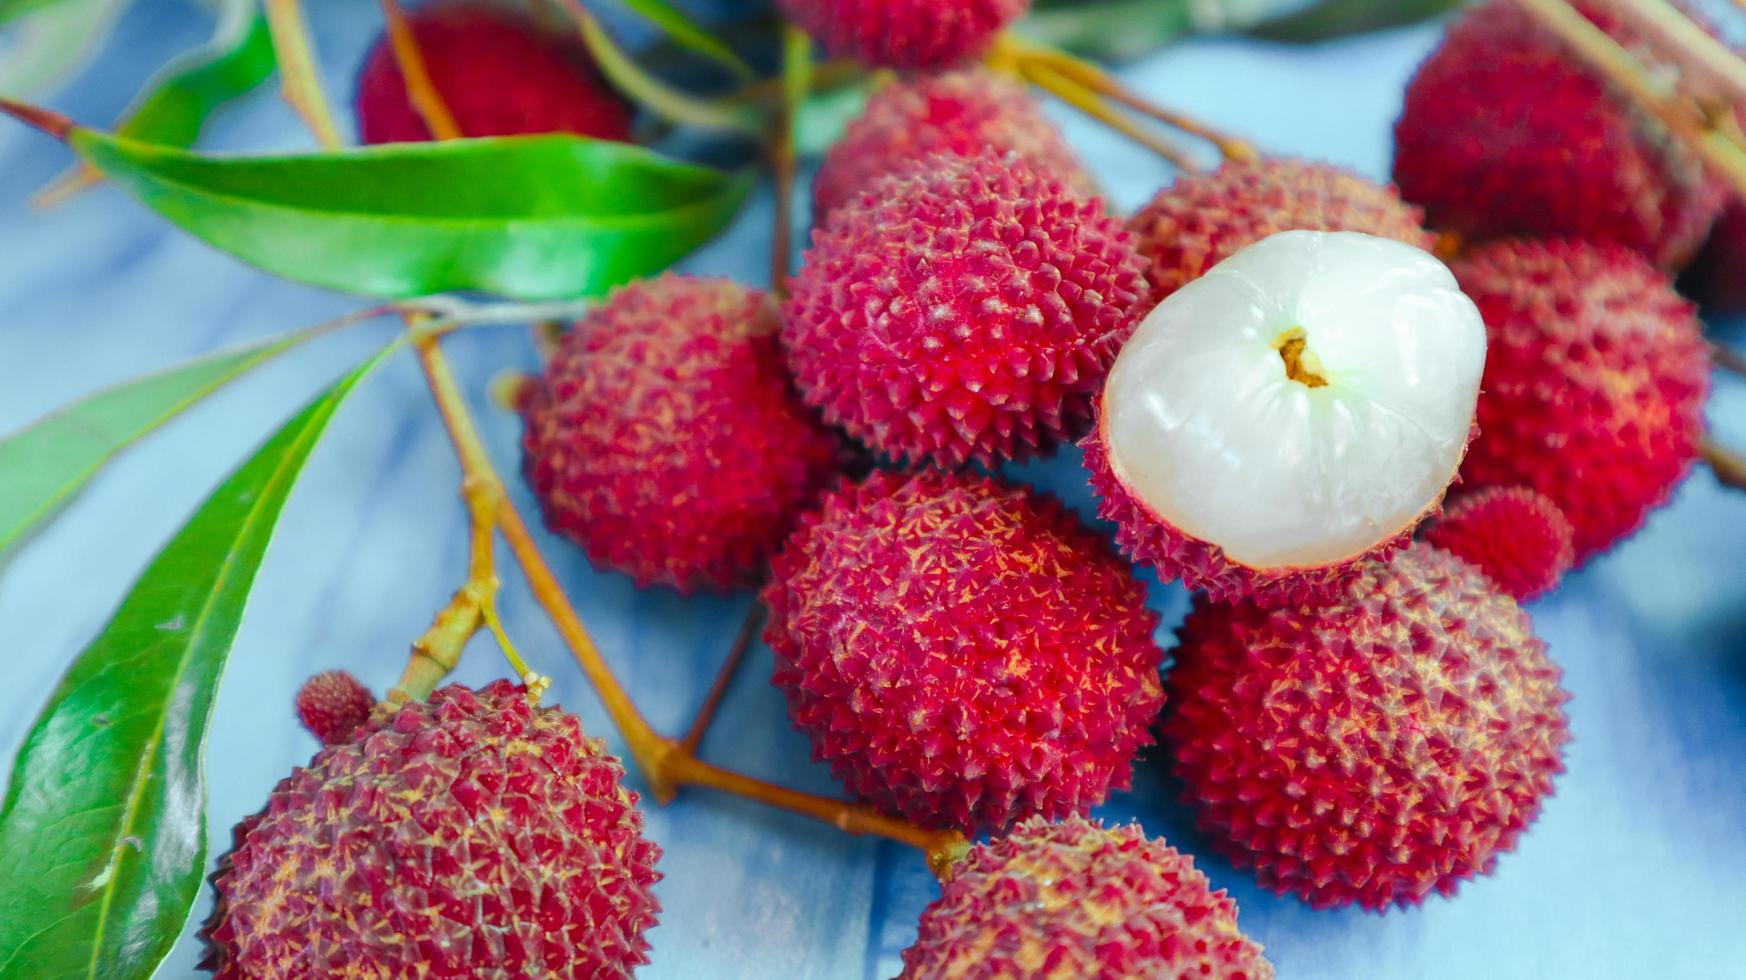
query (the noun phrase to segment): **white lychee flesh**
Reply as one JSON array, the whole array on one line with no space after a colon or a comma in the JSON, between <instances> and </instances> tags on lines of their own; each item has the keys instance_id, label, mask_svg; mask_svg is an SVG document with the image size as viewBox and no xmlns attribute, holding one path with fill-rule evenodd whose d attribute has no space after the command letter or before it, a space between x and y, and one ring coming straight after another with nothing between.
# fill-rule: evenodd
<instances>
[{"instance_id":1,"label":"white lychee flesh","mask_svg":"<svg viewBox=\"0 0 1746 980\"><path fill-rule=\"evenodd\" d=\"M1104 434L1117 478L1159 518L1183 533L1218 546L1234 561L1263 570L1323 566L1350 559L1412 527L1439 499L1457 472L1470 433L1485 357L1486 333L1481 315L1440 260L1408 244L1361 234L1288 231L1251 244L1164 300L1141 323L1113 366L1104 395Z\"/></svg>"}]
</instances>

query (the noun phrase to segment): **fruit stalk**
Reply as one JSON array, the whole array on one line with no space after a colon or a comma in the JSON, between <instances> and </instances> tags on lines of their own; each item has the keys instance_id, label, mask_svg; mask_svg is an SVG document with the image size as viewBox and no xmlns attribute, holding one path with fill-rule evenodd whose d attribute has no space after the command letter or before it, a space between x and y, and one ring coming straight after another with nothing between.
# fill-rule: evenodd
<instances>
[{"instance_id":1,"label":"fruit stalk","mask_svg":"<svg viewBox=\"0 0 1746 980\"><path fill-rule=\"evenodd\" d=\"M775 182L775 221L772 245L772 291L778 299L785 298L791 263L792 210L797 163L795 130L800 108L807 98L812 82L811 40L791 23L784 21L782 31L781 109L776 118L770 153Z\"/></svg>"},{"instance_id":2,"label":"fruit stalk","mask_svg":"<svg viewBox=\"0 0 1746 980\"><path fill-rule=\"evenodd\" d=\"M1014 69L1021 78L1054 95L1091 117L1155 153L1185 173L1201 169L1184 151L1133 122L1109 105L1094 92L1040 61L1021 59L1014 63Z\"/></svg>"},{"instance_id":3,"label":"fruit stalk","mask_svg":"<svg viewBox=\"0 0 1746 980\"><path fill-rule=\"evenodd\" d=\"M765 130L756 113L747 107L698 98L674 88L645 70L621 50L581 0L569 0L567 8L591 56L604 75L620 92L662 117L677 124L762 138Z\"/></svg>"},{"instance_id":4,"label":"fruit stalk","mask_svg":"<svg viewBox=\"0 0 1746 980\"><path fill-rule=\"evenodd\" d=\"M1708 33L1666 0L1606 0L1606 5L1625 22L1648 38L1654 45L1680 54L1682 67L1694 74L1697 85L1695 93L1705 101L1729 105L1746 105L1746 64L1722 42Z\"/></svg>"},{"instance_id":5,"label":"fruit stalk","mask_svg":"<svg viewBox=\"0 0 1746 980\"><path fill-rule=\"evenodd\" d=\"M404 79L408 98L436 140L459 139L464 135L433 82L411 26L397 0L379 0L394 56Z\"/></svg>"},{"instance_id":6,"label":"fruit stalk","mask_svg":"<svg viewBox=\"0 0 1746 980\"><path fill-rule=\"evenodd\" d=\"M281 90L286 101L301 118L324 149L339 149L343 144L343 140L334 122L329 103L324 94L316 67L315 55L299 0L266 0L265 9L274 48L277 54L282 80Z\"/></svg>"},{"instance_id":7,"label":"fruit stalk","mask_svg":"<svg viewBox=\"0 0 1746 980\"><path fill-rule=\"evenodd\" d=\"M734 642L709 691L699 709L690 728L680 742L681 747L687 754L695 756L720 703L745 657L763 619L763 605L755 600L749 608Z\"/></svg>"},{"instance_id":8,"label":"fruit stalk","mask_svg":"<svg viewBox=\"0 0 1746 980\"><path fill-rule=\"evenodd\" d=\"M1719 482L1726 486L1739 490L1746 490L1746 460L1717 444L1713 440L1706 437L1700 444L1700 451L1705 463L1709 466Z\"/></svg>"}]
</instances>

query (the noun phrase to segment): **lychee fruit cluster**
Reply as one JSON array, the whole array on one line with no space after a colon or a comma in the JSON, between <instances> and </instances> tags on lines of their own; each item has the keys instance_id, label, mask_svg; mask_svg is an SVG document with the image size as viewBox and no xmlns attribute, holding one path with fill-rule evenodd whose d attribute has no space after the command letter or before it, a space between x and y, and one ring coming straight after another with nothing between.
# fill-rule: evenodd
<instances>
[{"instance_id":1,"label":"lychee fruit cluster","mask_svg":"<svg viewBox=\"0 0 1746 980\"><path fill-rule=\"evenodd\" d=\"M1016 157L985 152L972 157L930 156L876 182L869 191L837 208L815 237L784 307L783 340L800 390L830 421L880 453L949 466L1031 456L1082 433L1092 417L1092 402L1119 347L1149 303L1140 264L1127 235L1096 199L1081 198L1054 175L1041 173Z\"/></svg>"},{"instance_id":2,"label":"lychee fruit cluster","mask_svg":"<svg viewBox=\"0 0 1746 980\"><path fill-rule=\"evenodd\" d=\"M551 527L582 545L596 564L629 574L640 587L656 583L684 591L756 584L798 515L831 480L840 457L839 440L802 404L793 389L779 344L776 306L765 293L727 281L670 275L625 285L563 336L545 372L523 392L525 471Z\"/></svg>"},{"instance_id":3,"label":"lychee fruit cluster","mask_svg":"<svg viewBox=\"0 0 1746 980\"><path fill-rule=\"evenodd\" d=\"M360 681L348 672L333 670L313 675L297 692L294 703L297 716L305 728L325 745L334 745L350 740L356 730L367 722L377 700Z\"/></svg>"},{"instance_id":4,"label":"lychee fruit cluster","mask_svg":"<svg viewBox=\"0 0 1746 980\"><path fill-rule=\"evenodd\" d=\"M1520 603L1551 591L1574 563L1573 530L1554 502L1528 487L1488 487L1460 497L1423 531L1421 539L1472 564Z\"/></svg>"},{"instance_id":5,"label":"lychee fruit cluster","mask_svg":"<svg viewBox=\"0 0 1746 980\"><path fill-rule=\"evenodd\" d=\"M1580 238L1629 246L1662 267L1679 267L1695 253L1727 199L1727 186L1647 114L1633 108L1511 0L1493 0L1464 12L1411 82L1397 127L1394 178L1406 198L1425 207L1433 226L1455 229L1472 241L1513 235ZM1627 47L1641 49L1640 42L1598 2L1577 2L1577 9Z\"/></svg>"},{"instance_id":6,"label":"lychee fruit cluster","mask_svg":"<svg viewBox=\"0 0 1746 980\"><path fill-rule=\"evenodd\" d=\"M219 900L204 933L210 949L206 966L219 977L457 976L629 977L646 959L645 933L660 911L651 891L659 849L643 837L636 794L621 786L623 771L597 740L586 739L574 715L530 704L525 691L500 680L477 692L451 685L367 728L350 742L329 746L275 787L264 810L237 825L234 847L212 880Z\"/></svg>"},{"instance_id":7,"label":"lychee fruit cluster","mask_svg":"<svg viewBox=\"0 0 1746 980\"><path fill-rule=\"evenodd\" d=\"M1057 128L1045 118L1037 100L1020 84L981 68L967 68L892 82L877 90L826 156L814 181L814 219L821 222L839 205L873 186L877 179L904 169L916 160L935 153L967 157L986 150L1014 154L1041 173L1056 175L1074 190L1090 197L1096 186Z\"/></svg>"},{"instance_id":8,"label":"lychee fruit cluster","mask_svg":"<svg viewBox=\"0 0 1746 980\"><path fill-rule=\"evenodd\" d=\"M852 57L869 66L905 69L923 69L947 67L983 53L999 31L1022 17L1030 8L1030 0L779 0L781 8L832 55Z\"/></svg>"},{"instance_id":9,"label":"lychee fruit cluster","mask_svg":"<svg viewBox=\"0 0 1746 980\"><path fill-rule=\"evenodd\" d=\"M1561 751L1569 737L1558 673L1520 608L1472 565L1421 542L1382 562L1370 562L1333 603L1266 609L1246 601L1223 605L1199 598L1180 630L1163 730L1188 801L1216 847L1238 865L1253 867L1263 885L1281 894L1294 893L1318 908L1356 903L1368 909L1415 904L1433 891L1451 895L1462 880L1488 872L1534 818L1562 768Z\"/></svg>"},{"instance_id":10,"label":"lychee fruit cluster","mask_svg":"<svg viewBox=\"0 0 1746 980\"><path fill-rule=\"evenodd\" d=\"M1396 191L1336 166L1284 158L1265 158L1255 161L1227 161L1211 174L1187 173L1162 190L1128 221L1157 298L1161 299L1244 248L1276 233L1293 230L1358 232L1397 240L1428 251L1434 239L1423 227L1422 211L1403 202Z\"/></svg>"},{"instance_id":11,"label":"lychee fruit cluster","mask_svg":"<svg viewBox=\"0 0 1746 980\"><path fill-rule=\"evenodd\" d=\"M442 0L411 9L406 15L432 83L463 136L478 137L549 133L567 133L621 141L631 139L632 106L606 85L580 41L547 33L524 13L506 5L478 0ZM426 141L434 136L407 94L406 83L385 33L370 50L358 79L355 106L362 141L369 144Z\"/></svg>"},{"instance_id":12,"label":"lychee fruit cluster","mask_svg":"<svg viewBox=\"0 0 1746 980\"><path fill-rule=\"evenodd\" d=\"M1085 460L1103 517L1117 524L1116 542L1132 557L1219 600L1295 603L1331 597L1366 558L1383 557L1404 543L1418 524L1436 511L1469 441L1484 358L1485 331L1478 312L1445 266L1426 252L1394 240L1348 232L1289 231L1249 246L1167 297L1143 322L1119 356L1103 393L1099 428L1084 442Z\"/></svg>"},{"instance_id":13,"label":"lychee fruit cluster","mask_svg":"<svg viewBox=\"0 0 1746 980\"><path fill-rule=\"evenodd\" d=\"M1489 345L1476 439L1462 468L1462 479L1475 486L1524 485L1541 493L1561 511L1571 526L1578 564L1635 530L1651 510L1663 504L1696 458L1704 427L1702 411L1708 388L1709 356L1691 305L1676 293L1667 277L1627 248L1570 241L1505 241L1473 249L1453 264L1455 274L1485 317Z\"/></svg>"},{"instance_id":14,"label":"lychee fruit cluster","mask_svg":"<svg viewBox=\"0 0 1746 980\"><path fill-rule=\"evenodd\" d=\"M1147 743L1162 700L1155 614L1146 606L1144 588L1107 544L1052 498L987 477L925 469L908 476L880 472L828 495L773 562L773 580L762 595L770 616L764 637L775 654L774 681L787 696L792 720L851 793L924 826L996 831L1025 816L1056 818L1082 812L1129 784L1133 754Z\"/></svg>"},{"instance_id":15,"label":"lychee fruit cluster","mask_svg":"<svg viewBox=\"0 0 1746 980\"><path fill-rule=\"evenodd\" d=\"M1054 824L1036 817L1020 824L1007 835L975 847L922 916L917 941L903 953L903 980L992 980L1019 977L1106 978L1205 978L1209 980L1269 980L1275 975L1260 947L1238 930L1236 904L1222 891L1215 891L1189 858L1161 841L1145 837L1137 826L1110 827L1077 816Z\"/></svg>"}]
</instances>

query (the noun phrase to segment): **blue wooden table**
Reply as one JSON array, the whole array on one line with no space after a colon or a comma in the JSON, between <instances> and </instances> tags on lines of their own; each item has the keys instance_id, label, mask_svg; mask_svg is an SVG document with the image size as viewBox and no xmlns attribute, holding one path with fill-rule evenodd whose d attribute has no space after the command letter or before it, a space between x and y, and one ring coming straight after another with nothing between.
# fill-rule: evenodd
<instances>
[{"instance_id":1,"label":"blue wooden table","mask_svg":"<svg viewBox=\"0 0 1746 980\"><path fill-rule=\"evenodd\" d=\"M1187 851L1240 902L1242 922L1289 980L1372 978L1746 978L1746 495L1725 491L1700 469L1640 535L1531 608L1573 695L1568 770L1537 824L1493 875L1406 913L1319 912L1259 890L1248 875L1213 857L1164 783L1156 757L1141 766L1135 791L1104 808L1106 818L1135 818ZM290 693L312 671L344 665L380 691L396 677L410 641L457 583L465 553L456 468L414 366L404 357L376 376L343 411L293 497L258 584L219 699L208 762L212 840L221 849L236 819L260 806L270 785L315 748L290 717ZM100 190L48 214L27 211L24 199L67 162L61 148L15 125L0 124L0 431L14 428L93 388L209 350L325 319L358 302L270 280L172 231L113 190ZM935 886L915 853L695 790L649 818L649 832L666 850L650 978L890 977ZM0 573L5 679L0 686L0 749L9 757L66 663L94 634L145 561L223 473L310 393L384 339L384 326L334 336L293 354L222 394L118 462ZM1225 40L1188 42L1128 70L1135 86L1280 152L1328 159L1383 177L1402 85L1437 33L1422 27L1304 50ZM600 644L657 727L676 732L690 719L751 597L681 599L593 572L573 547L551 540L548 551ZM769 653L757 649L704 748L711 759L814 792L835 792L768 685ZM152 0L129 14L98 68L53 98L54 107L96 124L112 120L155 66L202 40L204 24L188 7ZM525 654L556 680L552 696L616 746L616 736L515 573L506 573L503 617ZM536 364L524 332L504 329L457 336L452 345L501 467L514 468L518 426L483 397L493 374ZM1135 207L1169 177L1156 159L1063 112L1058 115L1120 208ZM730 233L684 265L692 271L763 281L771 202L766 191ZM333 91L342 92L376 25L373 5L317 3L312 11ZM266 92L215 125L213 146L280 149L308 144L292 115ZM1746 384L1720 378L1710 414L1719 438L1746 448ZM1076 453L1013 471L1090 509ZM504 670L488 641L476 643L459 676L477 684ZM163 975L190 975L198 953L191 928ZM1153 586L1168 628L1187 605L1180 588Z\"/></svg>"}]
</instances>

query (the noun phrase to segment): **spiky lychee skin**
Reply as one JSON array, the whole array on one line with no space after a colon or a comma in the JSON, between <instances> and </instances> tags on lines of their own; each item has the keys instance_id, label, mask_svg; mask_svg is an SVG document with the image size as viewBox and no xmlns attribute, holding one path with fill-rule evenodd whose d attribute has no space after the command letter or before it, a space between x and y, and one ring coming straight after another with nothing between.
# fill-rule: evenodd
<instances>
[{"instance_id":1,"label":"spiky lychee skin","mask_svg":"<svg viewBox=\"0 0 1746 980\"><path fill-rule=\"evenodd\" d=\"M376 703L375 696L356 678L346 671L334 670L313 675L299 690L295 698L295 711L304 728L327 746L349 741L355 731L368 720Z\"/></svg>"},{"instance_id":2,"label":"spiky lychee skin","mask_svg":"<svg viewBox=\"0 0 1746 980\"><path fill-rule=\"evenodd\" d=\"M869 66L905 69L944 68L981 54L1001 29L1023 17L1030 7L1030 0L780 0L780 6L798 25L834 55L854 58Z\"/></svg>"},{"instance_id":3,"label":"spiky lychee skin","mask_svg":"<svg viewBox=\"0 0 1746 980\"><path fill-rule=\"evenodd\" d=\"M936 153L964 156L987 150L1015 154L1041 172L1057 175L1076 191L1089 196L1095 193L1095 184L1055 126L1043 115L1040 104L1019 84L979 67L894 81L878 90L823 160L814 184L814 220L821 221L839 205L871 187L880 178L905 167L917 158Z\"/></svg>"},{"instance_id":4,"label":"spiky lychee skin","mask_svg":"<svg viewBox=\"0 0 1746 980\"><path fill-rule=\"evenodd\" d=\"M952 465L1033 456L1081 433L1091 418L1093 398L1137 316L1149 307L1139 261L1126 234L1096 198L1085 199L1015 157L984 153L968 157L930 156L876 182L868 192L836 209L814 239L784 307L783 341L802 394L830 421L881 454Z\"/></svg>"},{"instance_id":5,"label":"spiky lychee skin","mask_svg":"<svg viewBox=\"0 0 1746 980\"><path fill-rule=\"evenodd\" d=\"M1662 267L1680 266L1695 253L1727 199L1727 187L1646 114L1635 111L1510 0L1495 0L1464 13L1411 81L1397 126L1394 177L1406 198L1425 207L1432 226L1456 229L1472 241L1505 236L1572 237L1619 243L1642 253ZM1597 3L1578 3L1581 12L1628 47L1641 49L1641 43Z\"/></svg>"},{"instance_id":6,"label":"spiky lychee skin","mask_svg":"<svg viewBox=\"0 0 1746 980\"><path fill-rule=\"evenodd\" d=\"M918 939L903 954L903 980L997 980L1001 978L1205 978L1209 980L1270 980L1275 974L1259 946L1238 930L1236 905L1223 890L1215 890L1191 860L1162 841L1147 838L1138 826L1105 827L1099 822L1074 816L1055 824L1036 817L1017 825L1010 833L974 848L921 917Z\"/></svg>"},{"instance_id":7,"label":"spiky lychee skin","mask_svg":"<svg viewBox=\"0 0 1746 980\"><path fill-rule=\"evenodd\" d=\"M1080 443L1090 483L1099 498L1098 517L1116 524L1115 540L1121 551L1136 562L1153 567L1163 581L1180 580L1188 589L1202 590L1216 603L1248 600L1267 607L1320 602L1333 598L1367 561L1384 560L1409 543L1414 528L1440 511L1440 497L1415 521L1394 536L1345 561L1313 566L1282 568L1256 568L1230 558L1220 546L1190 535L1156 514L1146 502L1130 490L1112 464L1107 437L1100 425Z\"/></svg>"},{"instance_id":8,"label":"spiky lychee skin","mask_svg":"<svg viewBox=\"0 0 1746 980\"><path fill-rule=\"evenodd\" d=\"M1554 502L1528 487L1488 487L1460 496L1441 516L1424 530L1422 539L1474 565L1517 601L1526 601L1552 590L1574 563L1573 530Z\"/></svg>"},{"instance_id":9,"label":"spiky lychee skin","mask_svg":"<svg viewBox=\"0 0 1746 980\"><path fill-rule=\"evenodd\" d=\"M407 13L432 83L464 136L477 137L548 133L568 133L621 141L631 139L632 106L608 87L579 43L546 33L527 16L501 4L467 0L422 4ZM426 141L434 136L406 93L405 81L385 33L370 50L358 79L355 106L362 141L369 144Z\"/></svg>"},{"instance_id":10,"label":"spiky lychee skin","mask_svg":"<svg viewBox=\"0 0 1746 980\"><path fill-rule=\"evenodd\" d=\"M1488 353L1477 417L1480 433L1463 463L1462 478L1474 486L1525 485L1548 497L1570 523L1578 564L1637 529L1650 511L1664 503L1695 460L1704 428L1702 413L1708 387L1710 359L1691 305L1676 293L1667 277L1626 248L1565 241L1537 242L1500 241L1472 251L1451 266L1463 288L1478 306L1487 324Z\"/></svg>"},{"instance_id":11,"label":"spiky lychee skin","mask_svg":"<svg viewBox=\"0 0 1746 980\"><path fill-rule=\"evenodd\" d=\"M840 440L802 403L792 387L779 343L776 307L765 293L727 281L670 275L626 285L564 335L545 372L523 392L524 468L550 527L581 544L597 565L629 574L640 587L658 583L684 592L757 584L797 516L831 480L840 459Z\"/></svg>"},{"instance_id":12,"label":"spiky lychee skin","mask_svg":"<svg viewBox=\"0 0 1746 980\"><path fill-rule=\"evenodd\" d=\"M627 977L648 958L643 932L656 921L657 846L644 838L636 794L622 786L623 770L597 740L585 738L575 715L530 704L524 690L500 680L478 691L450 686L367 727L354 741L326 748L276 786L265 809L237 825L234 847L213 879L218 902L206 929L208 968L221 978L288 977L542 976L584 978Z\"/></svg>"},{"instance_id":13,"label":"spiky lychee skin","mask_svg":"<svg viewBox=\"0 0 1746 980\"><path fill-rule=\"evenodd\" d=\"M1424 230L1421 210L1403 202L1395 190L1336 166L1286 158L1265 158L1255 161L1227 161L1213 174L1184 174L1131 217L1128 224L1159 300L1240 250L1278 232L1294 230L1359 232L1400 241L1429 251L1435 238Z\"/></svg>"},{"instance_id":14,"label":"spiky lychee skin","mask_svg":"<svg viewBox=\"0 0 1746 980\"><path fill-rule=\"evenodd\" d=\"M1519 606L1470 564L1421 542L1385 562L1370 562L1333 603L1266 610L1251 603L1221 604L1198 599L1180 630L1163 733L1199 824L1223 855L1256 871L1261 884L1281 894L1294 893L1318 908L1358 904L1372 910L1416 904L1433 891L1451 895L1462 881L1489 871L1535 817L1562 767L1562 747L1569 739L1559 674Z\"/></svg>"},{"instance_id":15,"label":"spiky lychee skin","mask_svg":"<svg viewBox=\"0 0 1746 980\"><path fill-rule=\"evenodd\" d=\"M922 825L973 831L1000 829L1025 816L1059 817L1082 812L1130 782L1133 753L1153 740L1149 728L1161 705L1156 619L1129 567L1053 498L983 476L926 470L908 476L879 473L827 495L819 511L809 514L773 564L773 580L762 595L770 614L764 637L775 654L774 682L785 692L792 720L851 793Z\"/></svg>"},{"instance_id":16,"label":"spiky lychee skin","mask_svg":"<svg viewBox=\"0 0 1746 980\"><path fill-rule=\"evenodd\" d=\"M1680 283L1695 298L1709 308L1722 313L1735 314L1746 310L1746 205L1735 203L1727 207L1712 229L1710 237L1694 262L1684 273Z\"/></svg>"}]
</instances>

